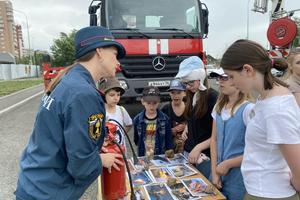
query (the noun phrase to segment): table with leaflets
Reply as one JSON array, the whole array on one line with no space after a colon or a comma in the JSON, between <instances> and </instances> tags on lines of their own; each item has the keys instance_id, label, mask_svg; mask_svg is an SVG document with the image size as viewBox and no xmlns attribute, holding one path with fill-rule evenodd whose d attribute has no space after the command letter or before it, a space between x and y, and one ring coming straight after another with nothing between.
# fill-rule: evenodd
<instances>
[{"instance_id":1,"label":"table with leaflets","mask_svg":"<svg viewBox=\"0 0 300 200\"><path fill-rule=\"evenodd\" d=\"M155 155L150 161L145 157L138 157L138 165L134 165L132 160L128 159L133 185L137 199L154 200L158 199L171 200L190 200L194 199L211 200L224 200L226 199L220 191L212 185L210 181L206 178L192 165L188 164L187 159L181 154L175 154L174 158L170 159L165 157L165 155ZM130 199L130 186L128 178L127 180L127 196L123 199ZM99 199L103 199L101 193L101 180L98 181Z\"/></svg>"}]
</instances>

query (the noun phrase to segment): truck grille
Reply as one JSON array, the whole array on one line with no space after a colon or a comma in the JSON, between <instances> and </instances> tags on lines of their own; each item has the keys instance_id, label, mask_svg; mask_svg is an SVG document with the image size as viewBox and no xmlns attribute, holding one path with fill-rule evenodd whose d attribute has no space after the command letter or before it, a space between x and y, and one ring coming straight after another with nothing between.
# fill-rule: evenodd
<instances>
[{"instance_id":1,"label":"truck grille","mask_svg":"<svg viewBox=\"0 0 300 200\"><path fill-rule=\"evenodd\" d=\"M122 59L120 60L122 68L123 75L127 78L150 78L169 77L173 77L177 74L180 62L186 58L193 55L178 55L166 56L162 55L162 56L165 60L165 66L163 70L159 71L155 70L152 64L153 59L157 57L158 56L127 56L126 59Z\"/></svg>"}]
</instances>

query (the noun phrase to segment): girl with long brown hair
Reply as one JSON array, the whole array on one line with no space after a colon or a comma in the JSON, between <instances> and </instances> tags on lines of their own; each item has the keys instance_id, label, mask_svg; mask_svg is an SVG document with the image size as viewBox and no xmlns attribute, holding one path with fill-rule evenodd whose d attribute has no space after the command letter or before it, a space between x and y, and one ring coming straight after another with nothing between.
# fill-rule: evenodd
<instances>
[{"instance_id":1,"label":"girl with long brown hair","mask_svg":"<svg viewBox=\"0 0 300 200\"><path fill-rule=\"evenodd\" d=\"M210 175L210 160L206 158L210 156L210 151L209 147L212 128L212 120L211 113L217 99L218 93L214 90L208 87L204 65L202 61L199 57L194 56L186 59L182 61L179 67L179 71L175 78L180 79L183 84L186 85L186 102L185 113L187 120L187 125L185 130L182 136L185 140L184 150L184 154L188 157L189 162L196 165L197 169L205 176L208 178Z\"/></svg>"},{"instance_id":2,"label":"girl with long brown hair","mask_svg":"<svg viewBox=\"0 0 300 200\"><path fill-rule=\"evenodd\" d=\"M300 190L300 158L299 154L300 150L300 110L294 96L292 95L284 82L274 77L271 73L271 67L282 68L282 66L274 60L270 59L265 49L257 43L249 40L238 40L229 47L224 54L221 61L221 66L237 88L243 92L256 91L259 95L257 101L250 115L250 119L246 129L244 157L243 158L241 169L247 193L245 197L246 200L263 199L278 199L295 200L299 198L296 192Z\"/></svg>"}]
</instances>

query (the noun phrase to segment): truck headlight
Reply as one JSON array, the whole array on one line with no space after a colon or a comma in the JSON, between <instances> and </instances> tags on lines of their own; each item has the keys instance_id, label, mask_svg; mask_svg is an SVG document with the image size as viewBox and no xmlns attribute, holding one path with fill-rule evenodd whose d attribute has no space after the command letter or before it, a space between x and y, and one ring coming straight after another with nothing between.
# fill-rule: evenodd
<instances>
[{"instance_id":1,"label":"truck headlight","mask_svg":"<svg viewBox=\"0 0 300 200\"><path fill-rule=\"evenodd\" d=\"M128 86L125 80L119 80L120 85L124 90L128 89Z\"/></svg>"}]
</instances>

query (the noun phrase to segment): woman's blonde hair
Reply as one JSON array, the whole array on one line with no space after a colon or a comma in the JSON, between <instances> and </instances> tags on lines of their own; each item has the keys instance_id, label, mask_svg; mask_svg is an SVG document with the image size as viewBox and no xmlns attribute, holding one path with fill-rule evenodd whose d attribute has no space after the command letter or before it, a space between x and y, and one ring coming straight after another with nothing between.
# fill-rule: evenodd
<instances>
[{"instance_id":1,"label":"woman's blonde hair","mask_svg":"<svg viewBox=\"0 0 300 200\"><path fill-rule=\"evenodd\" d=\"M229 103L229 96L221 93L218 98L215 107L215 109L218 114L221 114L222 109ZM235 109L245 101L248 100L250 100L250 95L243 93L240 91L239 90L238 98L234 103L232 107L230 112L232 117L234 114Z\"/></svg>"},{"instance_id":2,"label":"woman's blonde hair","mask_svg":"<svg viewBox=\"0 0 300 200\"><path fill-rule=\"evenodd\" d=\"M293 73L292 70L292 65L294 61L295 57L296 56L300 54L300 47L298 47L293 49L289 52L289 56L287 58L288 66L288 70L289 74L287 75L291 75Z\"/></svg>"}]
</instances>

